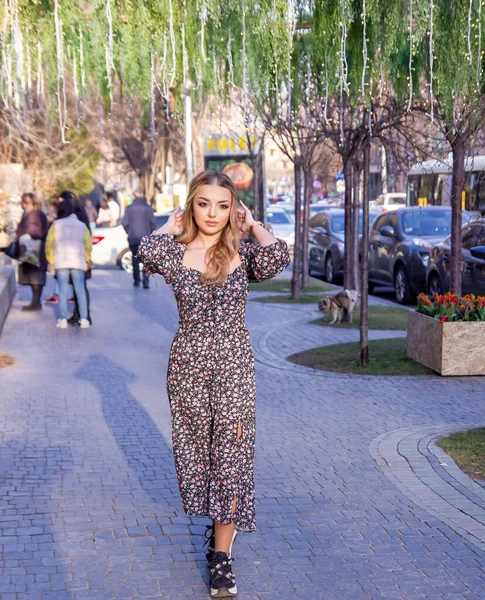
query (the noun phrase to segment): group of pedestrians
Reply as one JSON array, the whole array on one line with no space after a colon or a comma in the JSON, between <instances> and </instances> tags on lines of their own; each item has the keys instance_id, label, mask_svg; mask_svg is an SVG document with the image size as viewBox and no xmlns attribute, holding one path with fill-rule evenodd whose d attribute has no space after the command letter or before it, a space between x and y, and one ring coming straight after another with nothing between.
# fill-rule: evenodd
<instances>
[{"instance_id":1,"label":"group of pedestrians","mask_svg":"<svg viewBox=\"0 0 485 600\"><path fill-rule=\"evenodd\" d=\"M91 321L87 281L90 277L92 248L90 220L82 202L71 191L64 191L59 196L55 205L55 212L51 225L31 192L22 195L22 205L24 215L17 228L17 240L26 235L40 242L37 252L36 264L22 260L19 254L19 271L18 284L29 285L32 291L31 303L22 308L23 311L38 311L42 309L41 297L46 281L46 274L49 269L53 272L56 280L56 289L49 301L58 303L59 309L57 327L67 330L68 324L79 325L83 330L90 327ZM70 282L74 290L74 311L68 321L67 316L69 287Z\"/></svg>"},{"instance_id":2,"label":"group of pedestrians","mask_svg":"<svg viewBox=\"0 0 485 600\"><path fill-rule=\"evenodd\" d=\"M84 330L92 324L90 309L90 300L87 282L91 277L91 258L92 248L91 235L97 225L106 226L115 226L119 223L120 207L110 192L106 198L102 199L98 210L90 198L83 201L70 191L63 191L52 206L52 212L46 217L33 193L25 193L22 197L22 206L24 215L17 228L17 240L26 233L31 239L41 241L38 250L38 265L19 261L19 284L31 286L32 293L32 301L21 309L25 311L38 311L42 309L41 297L46 281L46 274L49 269L54 273L56 284L52 295L44 302L58 304L57 328L67 329L69 325L78 325ZM134 194L134 202L127 208L121 223L127 232L129 245L133 258L133 283L136 288L142 283L144 289L149 289L149 277L140 273L140 262L136 258L140 241L154 230L156 225L154 211L146 202L142 189L137 189ZM70 300L74 302L74 312L68 319L69 285L73 286L73 294Z\"/></svg>"}]
</instances>

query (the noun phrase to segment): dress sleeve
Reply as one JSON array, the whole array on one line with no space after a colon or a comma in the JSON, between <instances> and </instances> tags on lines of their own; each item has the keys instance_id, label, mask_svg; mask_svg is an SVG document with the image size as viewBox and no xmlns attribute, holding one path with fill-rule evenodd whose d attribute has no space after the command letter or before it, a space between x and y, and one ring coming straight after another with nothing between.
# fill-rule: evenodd
<instances>
[{"instance_id":1,"label":"dress sleeve","mask_svg":"<svg viewBox=\"0 0 485 600\"><path fill-rule=\"evenodd\" d=\"M260 282L274 277L284 270L290 264L290 258L286 242L278 238L276 242L266 246L262 246L246 243L242 244L243 250L246 260L246 266L249 282Z\"/></svg>"},{"instance_id":2,"label":"dress sleeve","mask_svg":"<svg viewBox=\"0 0 485 600\"><path fill-rule=\"evenodd\" d=\"M182 245L175 242L172 236L165 234L154 234L146 236L141 240L136 258L143 263L143 271L149 275L157 273L162 275L167 283L171 284L174 280L182 259L183 255Z\"/></svg>"}]
</instances>

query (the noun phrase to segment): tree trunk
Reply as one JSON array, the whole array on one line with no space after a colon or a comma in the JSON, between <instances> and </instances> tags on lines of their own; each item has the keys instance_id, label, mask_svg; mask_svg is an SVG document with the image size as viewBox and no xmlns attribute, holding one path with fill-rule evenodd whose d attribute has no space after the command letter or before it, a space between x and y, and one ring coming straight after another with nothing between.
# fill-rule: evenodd
<instances>
[{"instance_id":1,"label":"tree trunk","mask_svg":"<svg viewBox=\"0 0 485 600\"><path fill-rule=\"evenodd\" d=\"M301 245L302 251L302 285L303 289L307 288L309 284L309 271L308 264L309 266L308 253L308 232L309 226L310 206L312 189L311 170L307 165L304 169L304 206L302 228L302 241Z\"/></svg>"},{"instance_id":2,"label":"tree trunk","mask_svg":"<svg viewBox=\"0 0 485 600\"><path fill-rule=\"evenodd\" d=\"M345 238L344 261L344 289L351 289L352 285L352 255L351 248L349 243L352 236L352 167L349 160L345 160L344 165L345 195L345 223L344 228Z\"/></svg>"},{"instance_id":3,"label":"tree trunk","mask_svg":"<svg viewBox=\"0 0 485 600\"><path fill-rule=\"evenodd\" d=\"M352 287L348 289L359 290L359 216L360 204L359 200L360 190L360 184L361 166L356 158L353 168L353 192L352 215L352 236L350 240L351 244L350 247L352 251Z\"/></svg>"},{"instance_id":4,"label":"tree trunk","mask_svg":"<svg viewBox=\"0 0 485 600\"><path fill-rule=\"evenodd\" d=\"M302 214L301 207L301 168L300 164L295 162L294 167L295 195L295 241L293 263L293 270L291 284L291 299L298 300L300 296L300 275L301 271L300 267L301 259L301 242L302 242L301 227Z\"/></svg>"},{"instance_id":5,"label":"tree trunk","mask_svg":"<svg viewBox=\"0 0 485 600\"><path fill-rule=\"evenodd\" d=\"M451 201L452 213L451 238L450 292L461 296L462 278L462 240L461 236L462 220L462 191L464 190L465 176L464 165L466 148L465 137L460 134L456 134L451 143L453 151L453 167Z\"/></svg>"},{"instance_id":6,"label":"tree trunk","mask_svg":"<svg viewBox=\"0 0 485 600\"><path fill-rule=\"evenodd\" d=\"M261 200L260 195L260 188L261 174L257 158L252 161L252 166L254 173L254 217L256 221L261 221L260 208L260 204Z\"/></svg>"},{"instance_id":7,"label":"tree trunk","mask_svg":"<svg viewBox=\"0 0 485 600\"><path fill-rule=\"evenodd\" d=\"M363 156L363 214L361 264L361 277L360 338L360 366L367 366L369 358L368 337L368 276L369 254L369 180L370 152L371 146L369 141L364 145Z\"/></svg>"}]
</instances>

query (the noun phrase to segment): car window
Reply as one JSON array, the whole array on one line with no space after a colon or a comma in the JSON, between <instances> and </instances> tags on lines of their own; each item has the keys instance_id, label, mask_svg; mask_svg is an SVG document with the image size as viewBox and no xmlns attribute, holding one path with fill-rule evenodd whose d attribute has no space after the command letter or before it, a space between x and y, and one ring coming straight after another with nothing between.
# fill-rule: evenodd
<instances>
[{"instance_id":1,"label":"car window","mask_svg":"<svg viewBox=\"0 0 485 600\"><path fill-rule=\"evenodd\" d=\"M384 205L384 197L382 196L378 196L375 201L375 204L378 205Z\"/></svg>"},{"instance_id":2,"label":"car window","mask_svg":"<svg viewBox=\"0 0 485 600\"><path fill-rule=\"evenodd\" d=\"M293 222L292 221L289 215L285 212L278 212L268 211L267 214L267 218L270 223L275 224L290 224Z\"/></svg>"},{"instance_id":3,"label":"car window","mask_svg":"<svg viewBox=\"0 0 485 600\"><path fill-rule=\"evenodd\" d=\"M333 215L331 219L331 228L332 232L337 233L344 233L345 222L344 219L344 215Z\"/></svg>"},{"instance_id":4,"label":"car window","mask_svg":"<svg viewBox=\"0 0 485 600\"><path fill-rule=\"evenodd\" d=\"M393 228L395 232L398 230L398 217L397 213L394 213L389 216L390 224Z\"/></svg>"},{"instance_id":5,"label":"car window","mask_svg":"<svg viewBox=\"0 0 485 600\"><path fill-rule=\"evenodd\" d=\"M406 203L406 199L402 197L390 197L389 200L389 204L394 204L405 205Z\"/></svg>"},{"instance_id":6,"label":"car window","mask_svg":"<svg viewBox=\"0 0 485 600\"><path fill-rule=\"evenodd\" d=\"M375 231L380 231L381 228L385 225L386 225L389 217L387 214L385 214L376 219L374 223L373 228Z\"/></svg>"},{"instance_id":7,"label":"car window","mask_svg":"<svg viewBox=\"0 0 485 600\"><path fill-rule=\"evenodd\" d=\"M414 211L404 213L402 221L404 233L409 236L424 237L447 237L451 232L451 211L436 211Z\"/></svg>"},{"instance_id":8,"label":"car window","mask_svg":"<svg viewBox=\"0 0 485 600\"><path fill-rule=\"evenodd\" d=\"M345 218L344 213L340 215L332 215L331 220L331 228L332 232L336 233L341 234L345 233ZM359 219L359 233L362 233L363 223L363 217L362 212L360 212Z\"/></svg>"}]
</instances>

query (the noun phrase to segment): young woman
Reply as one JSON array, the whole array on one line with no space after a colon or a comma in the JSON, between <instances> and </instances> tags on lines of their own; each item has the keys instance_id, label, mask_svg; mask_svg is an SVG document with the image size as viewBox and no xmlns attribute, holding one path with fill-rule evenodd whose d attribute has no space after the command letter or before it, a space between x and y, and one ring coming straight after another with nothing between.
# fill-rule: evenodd
<instances>
[{"instance_id":1,"label":"young woman","mask_svg":"<svg viewBox=\"0 0 485 600\"><path fill-rule=\"evenodd\" d=\"M248 283L272 278L286 268L290 260L286 244L264 229L263 224L254 220L249 210L239 201L233 182L223 173L207 170L196 176L190 184L185 211L175 210L166 224L141 241L137 257L148 274L160 273L173 288L179 312L179 328L172 345L167 376L167 389L171 408L173 449L178 480L184 511L190 515L208 516L214 521L207 529L211 534L206 556L210 569L210 592L213 597L235 596L237 591L232 565L231 549L236 530L250 532L255 531L255 506L253 473L255 434L255 384L254 359L245 322L245 309L248 293ZM240 243L240 232L252 232L259 245Z\"/></svg>"},{"instance_id":2,"label":"young woman","mask_svg":"<svg viewBox=\"0 0 485 600\"><path fill-rule=\"evenodd\" d=\"M74 213L74 207L70 199L65 198L57 205L57 218L52 224L47 235L46 252L48 262L54 268L59 288L59 317L56 326L61 329L68 329L67 314L67 308L69 281L71 279L79 307L81 329L89 328L87 297L85 289L85 274L90 265L92 248L90 230L78 218Z\"/></svg>"}]
</instances>

